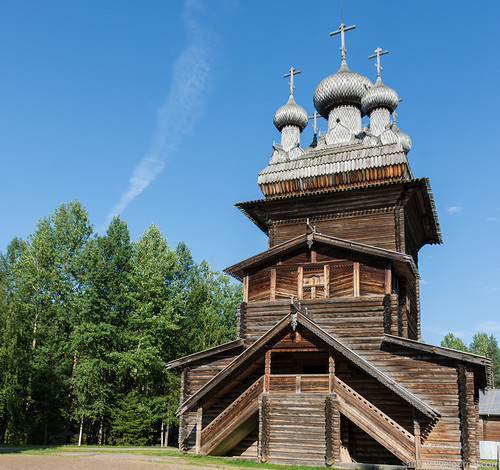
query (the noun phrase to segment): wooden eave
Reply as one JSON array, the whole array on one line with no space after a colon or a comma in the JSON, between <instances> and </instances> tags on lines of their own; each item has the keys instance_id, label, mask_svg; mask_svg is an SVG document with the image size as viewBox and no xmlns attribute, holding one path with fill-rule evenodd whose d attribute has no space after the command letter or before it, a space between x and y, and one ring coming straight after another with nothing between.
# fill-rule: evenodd
<instances>
[{"instance_id":1,"label":"wooden eave","mask_svg":"<svg viewBox=\"0 0 500 470\"><path fill-rule=\"evenodd\" d=\"M366 372L417 409L433 419L439 417L440 413L431 407L422 400L407 390L342 343L342 342L325 331L295 308L292 302L291 313L288 314L273 327L237 357L227 366L183 403L179 407L176 413L180 415L192 408L205 396L212 391L232 374L256 357L272 338L278 334L291 324L292 319L307 329L328 345L341 354L361 369Z\"/></svg>"},{"instance_id":2,"label":"wooden eave","mask_svg":"<svg viewBox=\"0 0 500 470\"><path fill-rule=\"evenodd\" d=\"M429 180L428 178L414 178L416 179L377 183L356 187L338 188L292 195L279 196L236 203L235 206L243 213L267 235L269 230L268 224L268 220L273 220L273 214L277 207L282 207L284 201L291 205L307 200L312 200L324 198L325 196L351 192L370 191L377 189L383 190L392 189L417 188L422 197L420 201L425 220L425 228L426 238L425 243L434 244L438 244L442 243L442 238L437 214Z\"/></svg>"},{"instance_id":3,"label":"wooden eave","mask_svg":"<svg viewBox=\"0 0 500 470\"><path fill-rule=\"evenodd\" d=\"M476 370L483 370L484 386L492 386L491 374L492 368L491 359L483 356L434 345L392 335L385 334L383 338L384 343L400 346L419 351L436 356L436 357L452 359L470 364L474 366Z\"/></svg>"},{"instance_id":4,"label":"wooden eave","mask_svg":"<svg viewBox=\"0 0 500 470\"><path fill-rule=\"evenodd\" d=\"M269 263L275 259L294 251L303 246L316 243L326 245L343 250L390 261L399 273L407 277L412 275L418 278L418 269L412 257L406 254L357 242L345 240L316 232L301 235L244 260L225 269L224 272L242 281L246 272L261 265Z\"/></svg>"},{"instance_id":5,"label":"wooden eave","mask_svg":"<svg viewBox=\"0 0 500 470\"><path fill-rule=\"evenodd\" d=\"M237 348L244 347L244 339L237 339L237 340L230 342L188 355L169 362L165 365L166 369L170 369L181 366L200 360L212 357L224 352L230 351Z\"/></svg>"}]
</instances>

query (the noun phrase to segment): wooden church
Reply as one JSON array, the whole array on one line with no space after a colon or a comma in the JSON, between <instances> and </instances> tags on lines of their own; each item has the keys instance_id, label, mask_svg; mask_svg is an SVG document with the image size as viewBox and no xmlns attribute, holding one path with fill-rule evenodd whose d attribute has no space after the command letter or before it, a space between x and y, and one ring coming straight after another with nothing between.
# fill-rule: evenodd
<instances>
[{"instance_id":1,"label":"wooden church","mask_svg":"<svg viewBox=\"0 0 500 470\"><path fill-rule=\"evenodd\" d=\"M396 126L397 93L381 81L380 48L375 51L378 75L374 85L367 77L349 70L345 59L344 31L354 28L341 25L337 31L343 40L341 69L321 81L313 94L316 112L328 121L327 133L316 136L307 149L300 146L300 134L309 121L307 112L293 100L293 80L298 71L290 69L290 98L274 115L274 124L281 133L281 145L275 144L269 165L259 173L258 182L265 198L236 204L239 209L269 237L269 249L227 268L226 272L244 283L244 297L238 311L238 337L235 341L170 362L167 367L182 367L179 444L181 451L200 454L236 456L268 462L350 467L361 464L396 465L417 468L447 467L451 468L476 467L479 459L478 391L491 385L491 363L486 358L424 343L421 338L419 290L418 253L421 246L442 242L428 179L414 177L407 157L412 140ZM370 125L361 125L366 114Z\"/></svg>"}]
</instances>

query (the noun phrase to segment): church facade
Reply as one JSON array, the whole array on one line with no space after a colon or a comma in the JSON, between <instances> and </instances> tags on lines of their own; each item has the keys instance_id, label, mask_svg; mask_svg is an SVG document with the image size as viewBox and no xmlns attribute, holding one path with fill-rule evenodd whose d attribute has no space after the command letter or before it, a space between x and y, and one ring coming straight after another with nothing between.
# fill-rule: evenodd
<instances>
[{"instance_id":1,"label":"church facade","mask_svg":"<svg viewBox=\"0 0 500 470\"><path fill-rule=\"evenodd\" d=\"M352 28L342 24L334 34L341 33L341 69L321 81L313 94L315 138L310 146L302 149L299 137L311 118L293 97L295 69L290 69L290 98L274 115L274 124L281 133L281 144L275 144L269 165L259 173L258 182L265 198L236 204L269 238L269 249L227 268L226 272L242 282L245 294L238 311L238 337L235 341L170 362L167 367L182 367L179 446L182 451L208 455L230 455L276 463L347 466L357 463L396 465L418 468L448 467L453 468L476 467L479 459L479 433L478 392L491 384L491 365L489 359L424 343L421 338L418 261L418 251L423 245L443 242L428 179L414 177L408 159L412 140L396 126L397 93L381 81L380 57L387 52L376 49L377 77L375 83L347 67L344 32ZM315 119L320 116L328 121L328 132L318 136ZM363 127L362 116L367 116L370 124Z\"/></svg>"}]
</instances>

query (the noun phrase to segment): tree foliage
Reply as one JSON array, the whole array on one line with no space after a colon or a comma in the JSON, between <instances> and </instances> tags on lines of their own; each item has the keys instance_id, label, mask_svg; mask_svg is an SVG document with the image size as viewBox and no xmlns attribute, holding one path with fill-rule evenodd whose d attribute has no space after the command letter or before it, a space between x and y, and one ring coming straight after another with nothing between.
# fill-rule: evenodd
<instances>
[{"instance_id":1,"label":"tree foliage","mask_svg":"<svg viewBox=\"0 0 500 470\"><path fill-rule=\"evenodd\" d=\"M486 332L479 332L473 335L473 341L467 346L461 339L456 337L450 331L441 342L441 346L447 347L453 349L483 356L490 358L492 362L493 375L494 379L494 385L496 388L500 388L500 349L496 338L492 335L488 336Z\"/></svg>"},{"instance_id":2,"label":"tree foliage","mask_svg":"<svg viewBox=\"0 0 500 470\"><path fill-rule=\"evenodd\" d=\"M95 235L85 210L78 201L59 206L50 216L39 221L34 232L25 240L14 238L0 258L0 444L42 443L63 443L78 440L80 432L86 443L147 444L157 440L162 425L175 431L180 381L178 372L165 370L165 362L234 339L237 302L241 300L241 287L233 285L227 276L211 271L206 262L196 263L183 243L172 249L159 229L152 224L136 242L131 241L126 222L115 216L104 235Z\"/></svg>"}]
</instances>

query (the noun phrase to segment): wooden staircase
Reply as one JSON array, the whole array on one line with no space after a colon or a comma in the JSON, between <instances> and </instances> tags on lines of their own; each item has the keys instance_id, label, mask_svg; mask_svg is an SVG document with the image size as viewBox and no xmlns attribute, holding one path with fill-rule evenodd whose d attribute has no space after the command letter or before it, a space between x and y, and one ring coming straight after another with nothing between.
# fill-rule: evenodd
<instances>
[{"instance_id":1,"label":"wooden staircase","mask_svg":"<svg viewBox=\"0 0 500 470\"><path fill-rule=\"evenodd\" d=\"M264 376L263 375L237 398L223 411L205 428L201 431L201 438L200 453L206 455L222 455L226 453L252 432L258 424L258 418L259 398L263 391Z\"/></svg>"},{"instance_id":2,"label":"wooden staircase","mask_svg":"<svg viewBox=\"0 0 500 470\"><path fill-rule=\"evenodd\" d=\"M340 379L335 377L335 391L339 404L339 411L364 431L388 450L399 458L404 463L414 462L415 458L415 443L414 436L367 400L357 393Z\"/></svg>"}]
</instances>

